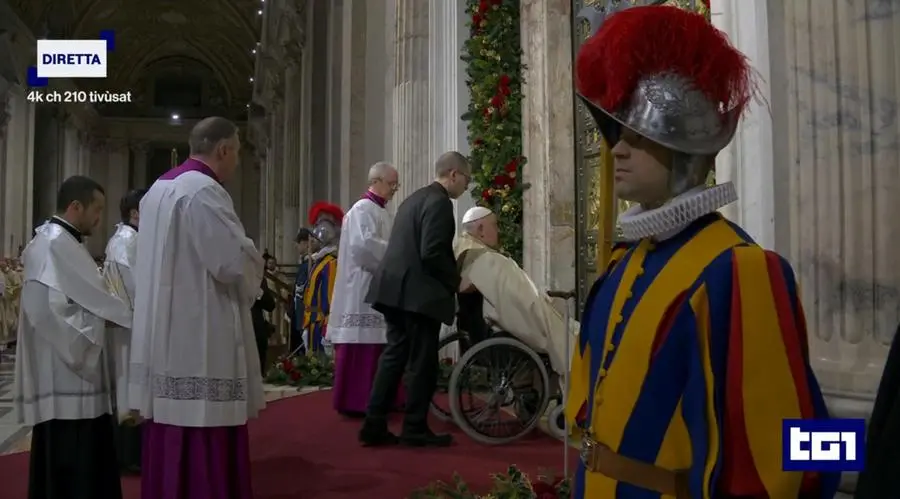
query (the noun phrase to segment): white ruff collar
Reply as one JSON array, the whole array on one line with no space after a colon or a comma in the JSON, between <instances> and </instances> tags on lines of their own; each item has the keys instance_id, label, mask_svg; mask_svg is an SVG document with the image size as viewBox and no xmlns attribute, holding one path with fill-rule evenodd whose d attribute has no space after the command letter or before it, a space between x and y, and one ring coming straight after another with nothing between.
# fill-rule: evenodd
<instances>
[{"instance_id":1,"label":"white ruff collar","mask_svg":"<svg viewBox=\"0 0 900 499\"><path fill-rule=\"evenodd\" d=\"M690 190L674 198L659 208L645 210L639 205L633 206L621 214L617 219L624 238L629 241L635 241L646 238L653 238L660 241L673 237L697 219L714 212L727 205L737 200L736 190L732 182L726 182L709 188L702 186Z\"/></svg>"}]
</instances>

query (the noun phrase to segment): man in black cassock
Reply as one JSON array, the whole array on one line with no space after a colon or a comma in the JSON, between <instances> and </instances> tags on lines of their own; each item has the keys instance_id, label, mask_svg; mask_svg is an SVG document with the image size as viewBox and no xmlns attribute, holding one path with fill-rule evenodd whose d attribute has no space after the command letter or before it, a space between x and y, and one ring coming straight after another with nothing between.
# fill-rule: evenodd
<instances>
[{"instance_id":1,"label":"man in black cassock","mask_svg":"<svg viewBox=\"0 0 900 499\"><path fill-rule=\"evenodd\" d=\"M388 430L386 417L393 405L398 386L408 366L405 415L399 442L411 446L446 446L452 444L452 436L434 434L427 425L427 416L438 378L438 347L441 323L452 325L456 310L455 296L460 284L453 247L456 224L452 202L466 191L471 177L470 167L465 157L454 151L442 155L436 163L436 181L414 192L399 206L385 254L371 282L365 301L383 314L387 325L387 344L380 358L367 409L366 419L359 433L359 440L365 446L391 445L399 440Z\"/></svg>"},{"instance_id":2,"label":"man in black cassock","mask_svg":"<svg viewBox=\"0 0 900 499\"><path fill-rule=\"evenodd\" d=\"M20 424L33 425L28 499L120 499L122 495L114 436L115 419L111 413L111 378L107 334L115 334L106 327L113 324L126 328L131 328L131 310L127 304L110 293L93 259L82 243L82 238L91 234L103 214L105 199L102 187L88 177L76 176L65 180L58 193L56 213L48 222L36 229L35 235L24 251L24 279L21 297L22 316L18 326L15 384L15 403Z\"/></svg>"},{"instance_id":3,"label":"man in black cassock","mask_svg":"<svg viewBox=\"0 0 900 499\"><path fill-rule=\"evenodd\" d=\"M900 497L900 397L900 339L900 327L898 327L887 358L868 427L865 467L858 480L855 499L883 499Z\"/></svg>"}]
</instances>

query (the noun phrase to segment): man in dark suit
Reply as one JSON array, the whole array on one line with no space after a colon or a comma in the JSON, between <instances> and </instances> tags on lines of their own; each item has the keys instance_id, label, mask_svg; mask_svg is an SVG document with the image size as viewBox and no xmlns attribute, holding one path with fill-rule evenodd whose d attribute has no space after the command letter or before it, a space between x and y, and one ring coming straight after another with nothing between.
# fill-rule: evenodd
<instances>
[{"instance_id":1,"label":"man in dark suit","mask_svg":"<svg viewBox=\"0 0 900 499\"><path fill-rule=\"evenodd\" d=\"M470 167L465 157L454 151L442 155L436 163L436 182L414 192L399 206L385 254L371 282L366 299L375 309L383 314L387 323L387 344L380 358L367 409L367 416L359 435L360 442L366 446L391 445L399 440L388 430L386 417L393 404L397 386L408 367L405 417L399 442L413 446L446 446L452 443L451 435L436 435L428 428L427 417L438 376L438 346L441 323L452 325L456 309L455 297L460 281L452 246L456 225L452 201L466 192L471 176Z\"/></svg>"}]
</instances>

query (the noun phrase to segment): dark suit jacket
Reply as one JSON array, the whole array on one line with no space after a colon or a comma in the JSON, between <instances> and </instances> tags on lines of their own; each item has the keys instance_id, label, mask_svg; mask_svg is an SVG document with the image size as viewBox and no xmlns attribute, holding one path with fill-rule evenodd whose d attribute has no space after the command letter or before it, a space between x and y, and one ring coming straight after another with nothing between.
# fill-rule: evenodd
<instances>
[{"instance_id":1,"label":"dark suit jacket","mask_svg":"<svg viewBox=\"0 0 900 499\"><path fill-rule=\"evenodd\" d=\"M453 240L456 226L452 203L446 190L439 183L433 183L414 192L399 206L385 254L371 282L366 299L377 310L387 314L394 309L421 314L447 324L452 324L456 308L455 297L460 281L453 250Z\"/></svg>"},{"instance_id":2,"label":"dark suit jacket","mask_svg":"<svg viewBox=\"0 0 900 499\"><path fill-rule=\"evenodd\" d=\"M261 284L262 296L255 301L251 309L251 317L255 335L268 337L271 330L271 325L264 318L263 311L270 312L274 309L276 304L275 299L272 293L269 289L265 278L264 277Z\"/></svg>"},{"instance_id":3,"label":"dark suit jacket","mask_svg":"<svg viewBox=\"0 0 900 499\"><path fill-rule=\"evenodd\" d=\"M884 499L900 497L900 444L900 401L898 397L900 393L900 327L898 327L887 358L868 426L865 468L859 477L855 495L855 499Z\"/></svg>"}]
</instances>

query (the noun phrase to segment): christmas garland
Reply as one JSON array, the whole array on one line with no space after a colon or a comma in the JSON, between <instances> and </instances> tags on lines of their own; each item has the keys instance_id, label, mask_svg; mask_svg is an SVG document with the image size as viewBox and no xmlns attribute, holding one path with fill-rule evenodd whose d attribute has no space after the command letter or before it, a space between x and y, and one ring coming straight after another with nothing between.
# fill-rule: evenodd
<instances>
[{"instance_id":1,"label":"christmas garland","mask_svg":"<svg viewBox=\"0 0 900 499\"><path fill-rule=\"evenodd\" d=\"M470 94L468 110L461 118L467 122L468 138L471 150L470 162L473 170L473 196L479 204L491 209L498 216L501 250L521 264L523 235L523 191L529 186L520 181L525 160L522 154L522 115L521 110L523 78L522 51L520 43L520 0L466 0L466 13L471 16L470 37L465 43L462 58L466 64L467 84Z\"/></svg>"}]
</instances>

